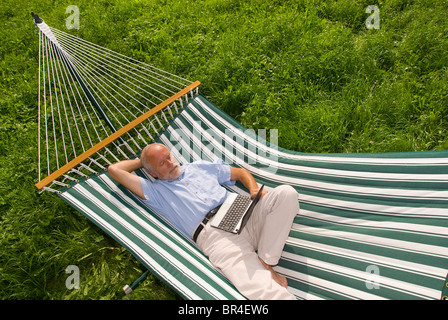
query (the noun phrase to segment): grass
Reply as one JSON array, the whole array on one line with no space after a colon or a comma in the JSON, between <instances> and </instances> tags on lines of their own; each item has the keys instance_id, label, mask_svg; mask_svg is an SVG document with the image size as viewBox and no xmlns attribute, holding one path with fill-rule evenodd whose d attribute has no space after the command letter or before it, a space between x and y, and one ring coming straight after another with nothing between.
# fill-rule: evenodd
<instances>
[{"instance_id":1,"label":"grass","mask_svg":"<svg viewBox=\"0 0 448 320\"><path fill-rule=\"evenodd\" d=\"M29 12L35 11L50 25L65 31L66 7L75 3L80 9L81 29L68 31L94 43L150 63L175 74L202 82L201 91L217 105L249 128L279 129L279 146L302 152L382 152L448 150L448 71L448 35L448 1L400 0L375 2L380 9L380 30L367 30L365 8L376 1L247 1L225 0L190 1L85 1L70 2L5 0L0 8L1 29L0 69L0 299L123 299L122 287L140 276L144 268L129 253L62 201L50 194L38 195L34 187L37 180L37 158L36 141L38 36ZM129 299L178 299L177 295L151 275ZM65 267L76 264L80 270L80 290L67 290Z\"/></svg>"}]
</instances>

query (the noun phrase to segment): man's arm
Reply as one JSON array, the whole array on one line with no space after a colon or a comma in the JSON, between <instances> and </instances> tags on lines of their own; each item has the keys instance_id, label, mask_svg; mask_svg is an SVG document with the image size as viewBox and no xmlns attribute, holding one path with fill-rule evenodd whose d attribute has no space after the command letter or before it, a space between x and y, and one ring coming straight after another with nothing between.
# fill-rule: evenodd
<instances>
[{"instance_id":1,"label":"man's arm","mask_svg":"<svg viewBox=\"0 0 448 320\"><path fill-rule=\"evenodd\" d=\"M144 196L140 180L138 176L131 173L134 171L143 167L142 166L140 159L135 159L133 160L126 160L115 163L109 166L108 171L111 177L129 190L138 195L141 199L146 200Z\"/></svg>"},{"instance_id":2,"label":"man's arm","mask_svg":"<svg viewBox=\"0 0 448 320\"><path fill-rule=\"evenodd\" d=\"M239 168L231 167L231 180L234 181L240 181L249 191L252 198L254 198L257 194L259 190L259 188L252 174L247 170L243 168ZM261 196L263 196L266 192L264 189Z\"/></svg>"}]
</instances>

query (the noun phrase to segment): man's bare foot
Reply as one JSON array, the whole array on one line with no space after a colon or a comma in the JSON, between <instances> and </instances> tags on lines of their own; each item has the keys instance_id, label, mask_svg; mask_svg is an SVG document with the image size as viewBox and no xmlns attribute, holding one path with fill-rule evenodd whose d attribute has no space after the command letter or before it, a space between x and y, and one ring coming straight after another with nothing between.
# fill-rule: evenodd
<instances>
[{"instance_id":1,"label":"man's bare foot","mask_svg":"<svg viewBox=\"0 0 448 320\"><path fill-rule=\"evenodd\" d=\"M258 257L261 262L266 269L271 272L271 274L274 280L280 285L286 288L287 288L288 284L287 283L287 279L283 276L274 271L272 267L264 262L260 257Z\"/></svg>"}]
</instances>

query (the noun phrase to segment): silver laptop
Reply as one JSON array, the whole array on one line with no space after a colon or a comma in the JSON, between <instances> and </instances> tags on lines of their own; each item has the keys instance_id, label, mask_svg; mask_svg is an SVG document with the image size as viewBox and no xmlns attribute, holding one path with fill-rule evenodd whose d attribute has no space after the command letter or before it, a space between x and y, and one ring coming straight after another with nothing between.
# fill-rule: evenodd
<instances>
[{"instance_id":1,"label":"silver laptop","mask_svg":"<svg viewBox=\"0 0 448 320\"><path fill-rule=\"evenodd\" d=\"M262 185L256 196L253 200L248 196L240 195L239 194L230 192L215 215L210 221L211 225L216 228L229 232L237 234L241 232L251 215L255 206L261 197L261 193L265 185Z\"/></svg>"}]
</instances>

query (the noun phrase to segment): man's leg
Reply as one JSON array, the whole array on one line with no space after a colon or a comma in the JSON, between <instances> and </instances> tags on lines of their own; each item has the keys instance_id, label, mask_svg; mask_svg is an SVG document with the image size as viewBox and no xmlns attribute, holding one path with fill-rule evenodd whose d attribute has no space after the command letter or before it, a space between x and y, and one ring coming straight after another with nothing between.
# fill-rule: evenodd
<instances>
[{"instance_id":1,"label":"man's leg","mask_svg":"<svg viewBox=\"0 0 448 320\"><path fill-rule=\"evenodd\" d=\"M258 258L266 269L270 272L273 279L275 281L280 285L283 287L287 288L288 286L287 278L279 274L275 271L271 265L269 265L263 261L259 256Z\"/></svg>"},{"instance_id":2,"label":"man's leg","mask_svg":"<svg viewBox=\"0 0 448 320\"><path fill-rule=\"evenodd\" d=\"M247 238L258 252L258 256L268 265L276 265L279 260L292 225L294 218L299 212L298 194L292 186L283 185L269 191L260 201L257 205L253 213L246 226L242 231L242 235Z\"/></svg>"},{"instance_id":3,"label":"man's leg","mask_svg":"<svg viewBox=\"0 0 448 320\"><path fill-rule=\"evenodd\" d=\"M253 247L246 238L239 235L231 234L214 228L208 223L197 239L197 244L199 248L210 260L213 265L221 270L224 274L246 298L251 299L281 300L286 299L295 299L295 296L290 293L273 279L271 272L264 267Z\"/></svg>"}]
</instances>

